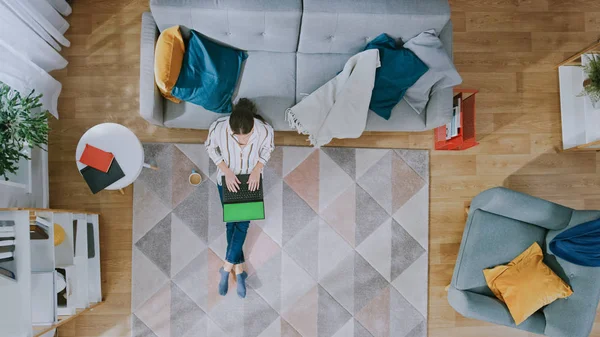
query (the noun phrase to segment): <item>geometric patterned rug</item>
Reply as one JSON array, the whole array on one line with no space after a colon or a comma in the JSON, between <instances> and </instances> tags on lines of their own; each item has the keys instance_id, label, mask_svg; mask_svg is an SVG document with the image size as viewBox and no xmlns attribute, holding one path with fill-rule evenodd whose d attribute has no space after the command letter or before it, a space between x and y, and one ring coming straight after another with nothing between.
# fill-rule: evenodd
<instances>
[{"instance_id":1,"label":"geometric patterned rug","mask_svg":"<svg viewBox=\"0 0 600 337\"><path fill-rule=\"evenodd\" d=\"M223 297L217 294L218 270L223 263L226 244L225 227L215 179L216 171L202 144L144 144L145 160L161 168L157 171L145 169L134 185L132 288L132 337L423 337L427 336L427 302L429 171L428 150L286 147L276 147L264 172L265 220L251 222L244 248L248 278L247 298L238 298L232 276L229 294ZM188 176L193 168L203 175L203 183L195 188L188 183Z\"/></svg>"}]
</instances>

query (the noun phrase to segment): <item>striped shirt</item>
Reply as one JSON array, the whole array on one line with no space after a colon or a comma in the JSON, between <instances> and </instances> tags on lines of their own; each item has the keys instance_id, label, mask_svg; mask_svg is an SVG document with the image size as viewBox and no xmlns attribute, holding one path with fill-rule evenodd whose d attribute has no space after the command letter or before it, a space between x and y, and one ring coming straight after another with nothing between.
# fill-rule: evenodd
<instances>
[{"instance_id":1,"label":"striped shirt","mask_svg":"<svg viewBox=\"0 0 600 337\"><path fill-rule=\"evenodd\" d=\"M273 129L270 125L255 118L253 131L246 146L240 145L236 137L231 130L229 123L229 116L218 119L211 125L205 146L208 153L214 164L218 166L223 161L236 175L243 174L250 174L258 162L260 162L266 165L274 148L274 133ZM217 168L217 182L221 186L223 172Z\"/></svg>"}]
</instances>

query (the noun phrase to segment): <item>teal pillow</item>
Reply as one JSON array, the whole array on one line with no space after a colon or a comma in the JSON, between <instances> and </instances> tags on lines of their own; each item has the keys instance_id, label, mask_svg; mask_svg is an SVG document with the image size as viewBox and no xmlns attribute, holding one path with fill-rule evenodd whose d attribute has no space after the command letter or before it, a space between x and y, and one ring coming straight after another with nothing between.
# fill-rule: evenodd
<instances>
[{"instance_id":1,"label":"teal pillow","mask_svg":"<svg viewBox=\"0 0 600 337\"><path fill-rule=\"evenodd\" d=\"M184 101L199 105L210 111L221 113L230 113L232 109L231 100L240 74L242 63L247 57L245 52L212 41L191 29L191 35L186 47L183 63L176 83L171 92L172 96Z\"/></svg>"},{"instance_id":2,"label":"teal pillow","mask_svg":"<svg viewBox=\"0 0 600 337\"><path fill-rule=\"evenodd\" d=\"M409 87L411 87L428 69L427 65L420 60L412 51L405 48L396 46L396 41L391 37L385 33L380 35L367 44L365 50L378 48L381 66L376 71L375 81L369 108L380 116L387 120L390 118L392 110L403 97Z\"/></svg>"}]
</instances>

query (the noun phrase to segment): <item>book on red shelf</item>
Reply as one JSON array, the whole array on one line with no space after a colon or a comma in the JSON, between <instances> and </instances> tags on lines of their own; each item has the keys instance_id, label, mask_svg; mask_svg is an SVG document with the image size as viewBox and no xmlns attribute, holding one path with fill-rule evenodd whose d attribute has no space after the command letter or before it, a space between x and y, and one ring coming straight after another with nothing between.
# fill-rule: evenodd
<instances>
[{"instance_id":1,"label":"book on red shelf","mask_svg":"<svg viewBox=\"0 0 600 337\"><path fill-rule=\"evenodd\" d=\"M79 160L82 163L86 165L94 168L105 173L107 173L112 163L114 156L112 153L104 151L91 145L86 144L85 148Z\"/></svg>"}]
</instances>

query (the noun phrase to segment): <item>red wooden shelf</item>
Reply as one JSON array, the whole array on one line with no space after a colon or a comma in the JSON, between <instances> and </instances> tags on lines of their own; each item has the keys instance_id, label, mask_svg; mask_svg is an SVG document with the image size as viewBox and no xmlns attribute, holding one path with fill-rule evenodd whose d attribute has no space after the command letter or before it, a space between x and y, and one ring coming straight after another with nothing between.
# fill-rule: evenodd
<instances>
[{"instance_id":1,"label":"red wooden shelf","mask_svg":"<svg viewBox=\"0 0 600 337\"><path fill-rule=\"evenodd\" d=\"M464 150L479 144L476 142L475 121L475 97L478 90L472 89L458 89L454 89L454 98L457 98L461 100L460 126L458 130L458 135L446 140L446 126L444 125L435 129L434 133L436 150Z\"/></svg>"}]
</instances>

